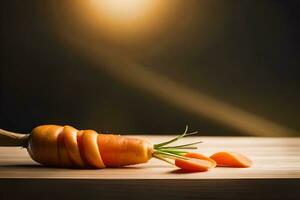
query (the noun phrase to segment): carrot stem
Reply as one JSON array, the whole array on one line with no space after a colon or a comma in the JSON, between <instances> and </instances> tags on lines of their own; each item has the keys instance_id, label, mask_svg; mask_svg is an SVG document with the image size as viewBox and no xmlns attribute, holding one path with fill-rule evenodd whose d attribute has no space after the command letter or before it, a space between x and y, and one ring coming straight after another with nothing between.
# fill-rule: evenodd
<instances>
[{"instance_id":1,"label":"carrot stem","mask_svg":"<svg viewBox=\"0 0 300 200\"><path fill-rule=\"evenodd\" d=\"M181 155L180 155L177 153L171 153L163 151L157 150L155 150L154 153L163 155L167 157L173 158L173 159L177 158L186 160L189 159L185 157Z\"/></svg>"},{"instance_id":2,"label":"carrot stem","mask_svg":"<svg viewBox=\"0 0 300 200\"><path fill-rule=\"evenodd\" d=\"M179 155L183 154L188 153L188 151L184 151L176 149L158 149L164 151L165 152L179 154Z\"/></svg>"},{"instance_id":3,"label":"carrot stem","mask_svg":"<svg viewBox=\"0 0 300 200\"><path fill-rule=\"evenodd\" d=\"M175 164L166 158L158 154L153 154L153 158L154 157L158 159L168 163L172 165L176 165Z\"/></svg>"},{"instance_id":4,"label":"carrot stem","mask_svg":"<svg viewBox=\"0 0 300 200\"><path fill-rule=\"evenodd\" d=\"M184 137L192 135L199 133L197 132L187 133L188 129L188 126L186 126L185 131L180 135L168 141L160 143L154 145L154 151L152 155L156 158L174 165L175 163L176 162L172 163L169 159L176 160L190 160L191 158L183 156L189 152L184 150L188 149L197 149L197 146L193 146L200 143L202 143L202 141L198 141L196 142L179 145L170 146L166 146L177 141Z\"/></svg>"},{"instance_id":5,"label":"carrot stem","mask_svg":"<svg viewBox=\"0 0 300 200\"><path fill-rule=\"evenodd\" d=\"M184 133L168 141L162 143L156 144L155 143L154 148L159 148L172 143L186 136L193 135L193 134L197 134L198 132L187 133L188 129L188 126L186 126Z\"/></svg>"},{"instance_id":6,"label":"carrot stem","mask_svg":"<svg viewBox=\"0 0 300 200\"><path fill-rule=\"evenodd\" d=\"M167 145L173 143L182 138L187 136L196 134L199 132L195 132L191 133L178 136L175 138L169 141L163 143L155 144L154 147L157 148L163 148Z\"/></svg>"},{"instance_id":7,"label":"carrot stem","mask_svg":"<svg viewBox=\"0 0 300 200\"><path fill-rule=\"evenodd\" d=\"M193 146L191 147L194 149L197 149L197 147L191 145L193 145L197 144L202 143L202 141L198 141L198 142L191 143L182 145L173 146L161 147L157 147L160 149L177 148L176 149L180 148L185 149L185 147Z\"/></svg>"}]
</instances>

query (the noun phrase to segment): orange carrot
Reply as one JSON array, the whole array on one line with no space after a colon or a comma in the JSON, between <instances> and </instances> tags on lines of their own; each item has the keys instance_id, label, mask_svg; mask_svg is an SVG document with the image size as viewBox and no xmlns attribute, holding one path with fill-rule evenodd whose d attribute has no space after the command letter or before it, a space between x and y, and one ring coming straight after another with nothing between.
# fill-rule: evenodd
<instances>
[{"instance_id":1,"label":"orange carrot","mask_svg":"<svg viewBox=\"0 0 300 200\"><path fill-rule=\"evenodd\" d=\"M216 162L213 160L201 154L195 153L190 153L192 152L185 154L184 156L189 158L191 158L187 160L181 159L176 159L175 161L175 165L185 171L194 172L201 172L209 170L210 168L214 168L216 166Z\"/></svg>"},{"instance_id":2,"label":"orange carrot","mask_svg":"<svg viewBox=\"0 0 300 200\"><path fill-rule=\"evenodd\" d=\"M32 158L36 161L42 164L56 166L83 167L104 168L107 166L114 167L118 167L132 164L136 164L146 162L152 157L153 147L150 143L142 139L130 138L109 134L99 134L92 130L84 130L80 131L70 126L65 126L45 125L34 128L30 136L28 150ZM45 145L50 148L44 148Z\"/></svg>"},{"instance_id":3,"label":"orange carrot","mask_svg":"<svg viewBox=\"0 0 300 200\"><path fill-rule=\"evenodd\" d=\"M144 163L153 157L174 165L174 159L176 166L186 171L205 171L216 166L239 167L251 167L252 161L244 155L239 153L224 151L216 153L209 157L198 153L193 153L185 151L187 149L197 149L194 145L202 142L197 142L179 145L169 145L184 137L197 133L198 132L187 133L187 126L184 133L168 141L153 145L142 139L124 137L119 135L107 134L99 134L92 130L78 130L70 126L44 125L34 128L30 134L25 135L11 132L0 129L0 134L14 140L14 143L7 143L8 146L21 146L26 147L32 159L42 164L46 165L64 167L96 168L115 167Z\"/></svg>"},{"instance_id":4,"label":"orange carrot","mask_svg":"<svg viewBox=\"0 0 300 200\"><path fill-rule=\"evenodd\" d=\"M70 126L44 125L34 128L30 134L24 135L7 131L0 129L0 134L17 140L16 146L21 145L26 147L32 159L39 163L46 165L62 167L96 168L115 167L144 163L153 157L157 158L170 163L169 159L185 158L190 157L191 162L195 156L197 161L205 163L201 164L206 168L211 167L212 163L207 157L199 160L199 155L193 154L187 154L186 157L181 155L188 153L184 149L194 149L198 147L192 146L201 142L197 142L174 146L170 146L170 144L186 136L197 133L187 133L187 127L184 133L168 141L153 145L142 139L124 137L119 135L107 134L99 134L92 130L78 130Z\"/></svg>"},{"instance_id":5,"label":"orange carrot","mask_svg":"<svg viewBox=\"0 0 300 200\"><path fill-rule=\"evenodd\" d=\"M133 138L129 138L121 136L109 134L98 134L98 142L100 153L105 164L110 167L117 167L147 162L152 156L154 150L152 145L148 142L141 139Z\"/></svg>"},{"instance_id":6,"label":"orange carrot","mask_svg":"<svg viewBox=\"0 0 300 200\"><path fill-rule=\"evenodd\" d=\"M83 149L82 151L87 162L89 164L93 167L98 168L105 168L105 165L102 160L99 149L97 141L97 137L98 135L95 131L91 130L85 130L81 137L81 141Z\"/></svg>"},{"instance_id":7,"label":"orange carrot","mask_svg":"<svg viewBox=\"0 0 300 200\"><path fill-rule=\"evenodd\" d=\"M202 154L193 152L190 152L184 155L186 157L198 159L210 161L212 164L212 168L216 167L217 163L215 162L216 161Z\"/></svg>"},{"instance_id":8,"label":"orange carrot","mask_svg":"<svg viewBox=\"0 0 300 200\"><path fill-rule=\"evenodd\" d=\"M64 140L65 147L67 151L69 157L73 164L79 167L84 167L85 165L81 155L80 150L82 148L79 148L81 143L79 145L79 141L81 141L79 138L82 134L84 132L80 131L79 132L74 128L70 126L64 126L63 130L60 135ZM35 128L32 132L32 134L37 134L38 136L38 132L34 132Z\"/></svg>"},{"instance_id":9,"label":"orange carrot","mask_svg":"<svg viewBox=\"0 0 300 200\"><path fill-rule=\"evenodd\" d=\"M249 158L242 154L234 152L225 151L221 151L216 153L209 157L217 162L217 166L234 167L243 168L249 167L252 165L252 161Z\"/></svg>"}]
</instances>

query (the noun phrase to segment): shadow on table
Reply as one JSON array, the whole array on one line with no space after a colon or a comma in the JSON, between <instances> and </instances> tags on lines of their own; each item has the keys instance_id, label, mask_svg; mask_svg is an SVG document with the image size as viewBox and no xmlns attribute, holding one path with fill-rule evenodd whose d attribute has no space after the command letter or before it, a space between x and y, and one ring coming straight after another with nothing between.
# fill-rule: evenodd
<instances>
[{"instance_id":1,"label":"shadow on table","mask_svg":"<svg viewBox=\"0 0 300 200\"><path fill-rule=\"evenodd\" d=\"M96 168L67 168L52 166L45 166L37 164L9 164L7 165L0 165L0 169L8 169L15 168L20 169L18 168L27 169L60 169L77 170L91 170ZM135 170L149 168L168 168L168 166L158 165L152 166L154 165L148 166L145 165L141 166L133 166L115 167L111 167L106 169L113 170L125 169L128 170ZM171 165L170 167L172 167Z\"/></svg>"},{"instance_id":2,"label":"shadow on table","mask_svg":"<svg viewBox=\"0 0 300 200\"><path fill-rule=\"evenodd\" d=\"M196 173L200 173L198 172L188 172L181 169L177 169L167 172L170 174L185 174Z\"/></svg>"}]
</instances>

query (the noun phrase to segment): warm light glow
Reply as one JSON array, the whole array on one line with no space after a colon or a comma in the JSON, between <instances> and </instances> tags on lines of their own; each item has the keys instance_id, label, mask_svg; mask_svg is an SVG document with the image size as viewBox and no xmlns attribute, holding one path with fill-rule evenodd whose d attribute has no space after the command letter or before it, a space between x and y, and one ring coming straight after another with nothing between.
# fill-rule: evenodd
<instances>
[{"instance_id":1,"label":"warm light glow","mask_svg":"<svg viewBox=\"0 0 300 200\"><path fill-rule=\"evenodd\" d=\"M131 46L135 44L142 44L141 41L144 43L148 41L152 38L157 38L158 35L166 31L165 25L168 25L177 5L176 0L74 0L70 1L62 1L67 2L65 16L70 18L71 24L81 32L89 37L99 41L111 43L109 44L127 45Z\"/></svg>"},{"instance_id":2,"label":"warm light glow","mask_svg":"<svg viewBox=\"0 0 300 200\"><path fill-rule=\"evenodd\" d=\"M136 20L139 18L143 17L143 16L147 11L151 5L152 0L92 0L93 5L98 7L100 12L107 17L109 17L112 19L121 21L125 22L126 21Z\"/></svg>"}]
</instances>

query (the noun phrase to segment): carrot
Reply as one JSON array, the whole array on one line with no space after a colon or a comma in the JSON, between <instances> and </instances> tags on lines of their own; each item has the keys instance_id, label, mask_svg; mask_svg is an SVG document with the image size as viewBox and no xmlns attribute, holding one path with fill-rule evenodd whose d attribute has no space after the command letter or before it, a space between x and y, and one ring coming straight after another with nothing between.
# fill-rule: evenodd
<instances>
[{"instance_id":1,"label":"carrot","mask_svg":"<svg viewBox=\"0 0 300 200\"><path fill-rule=\"evenodd\" d=\"M233 167L242 168L250 167L252 165L252 161L247 157L244 155L240 153L226 151L222 151L216 153L209 157L217 162L217 166Z\"/></svg>"},{"instance_id":2,"label":"carrot","mask_svg":"<svg viewBox=\"0 0 300 200\"><path fill-rule=\"evenodd\" d=\"M175 164L169 160L181 159L185 159L190 156L190 160L194 156L198 162L199 160L199 155L191 154L183 155L187 153L184 149L195 149L198 142L174 146L169 145L184 137L195 134L198 132L187 133L187 126L184 133L168 141L153 145L146 140L135 138L128 138L123 136L111 134L100 134L92 130L78 130L71 126L43 125L33 129L30 134L25 135L11 132L0 129L0 134L8 137L11 139L16 140L13 146L21 146L26 147L31 158L37 162L45 165L63 167L92 168L119 167L147 162L150 158L154 157L172 164ZM212 162L206 157L204 160L204 164L211 166ZM8 146L12 146L12 144L7 144ZM202 158L199 162L203 162Z\"/></svg>"},{"instance_id":3,"label":"carrot","mask_svg":"<svg viewBox=\"0 0 300 200\"><path fill-rule=\"evenodd\" d=\"M62 166L66 167L71 166L71 162L72 163L65 145L64 136L61 134L60 134L57 139L57 146L58 150L59 162L60 162Z\"/></svg>"},{"instance_id":4,"label":"carrot","mask_svg":"<svg viewBox=\"0 0 300 200\"><path fill-rule=\"evenodd\" d=\"M175 161L175 165L180 168L184 170L184 171L193 172L200 172L207 171L211 168L212 164L210 161L198 159L192 159L186 160L176 159Z\"/></svg>"},{"instance_id":5,"label":"carrot","mask_svg":"<svg viewBox=\"0 0 300 200\"><path fill-rule=\"evenodd\" d=\"M59 166L63 167L65 166L85 168L85 167L100 168L105 168L106 166L117 167L133 164L137 164L147 162L152 156L153 148L151 144L141 139L127 138L110 134L105 135L103 134L99 134L92 130L84 130L80 131L70 126L43 125L33 129L29 139L29 143L28 150L32 158L41 164ZM54 155L53 154L57 156L50 159L49 155ZM43 148L46 143L50 148Z\"/></svg>"},{"instance_id":6,"label":"carrot","mask_svg":"<svg viewBox=\"0 0 300 200\"><path fill-rule=\"evenodd\" d=\"M79 145L80 147L79 141L80 141L79 137L81 136L83 132L81 131L79 131L74 128L70 126L64 126L63 130L60 135L64 140L65 147L68 155L73 164L79 167L84 167L85 165L81 155ZM32 134L37 134L38 136L38 132L35 132L35 128L32 132Z\"/></svg>"},{"instance_id":7,"label":"carrot","mask_svg":"<svg viewBox=\"0 0 300 200\"><path fill-rule=\"evenodd\" d=\"M211 168L212 168L216 167L217 163L212 159L204 155L199 153L190 152L184 155L186 157L198 159L202 160L206 160L210 162L211 162L212 166Z\"/></svg>"},{"instance_id":8,"label":"carrot","mask_svg":"<svg viewBox=\"0 0 300 200\"><path fill-rule=\"evenodd\" d=\"M28 141L28 147L27 149L29 153L33 160L35 160L46 165L53 165L55 166L60 164L59 160L58 151L57 145L58 137L63 129L63 127L54 125L48 126L50 125L46 125L42 126L39 126L34 129Z\"/></svg>"},{"instance_id":9,"label":"carrot","mask_svg":"<svg viewBox=\"0 0 300 200\"><path fill-rule=\"evenodd\" d=\"M98 143L100 152L103 160L106 165L110 167L117 167L147 162L152 156L154 150L152 145L148 142L140 139L134 138L129 138L121 136L109 134L98 134Z\"/></svg>"},{"instance_id":10,"label":"carrot","mask_svg":"<svg viewBox=\"0 0 300 200\"><path fill-rule=\"evenodd\" d=\"M216 166L216 162L208 157L207 157L203 155L202 154L189 152L190 153L185 154L184 156L191 159L186 160L180 159L176 159L175 161L175 165L185 171L194 172L201 172L209 170L210 168L214 168Z\"/></svg>"},{"instance_id":11,"label":"carrot","mask_svg":"<svg viewBox=\"0 0 300 200\"><path fill-rule=\"evenodd\" d=\"M89 164L93 167L98 168L105 168L105 165L102 160L99 149L97 141L98 134L95 131L91 130L85 130L82 135L81 138L82 145L83 149L82 151L88 163Z\"/></svg>"},{"instance_id":12,"label":"carrot","mask_svg":"<svg viewBox=\"0 0 300 200\"><path fill-rule=\"evenodd\" d=\"M21 145L26 147L32 159L39 163L51 166L66 167L89 168L119 167L147 162L150 158L154 157L170 163L168 159L187 158L181 155L187 153L184 149L193 149L198 147L193 146L201 142L197 142L174 146L169 145L182 138L197 133L187 133L187 127L184 133L168 141L153 145L146 140L135 138L128 138L123 136L111 134L99 134L92 130L78 130L71 126L43 125L34 128L30 134L24 135L7 131L0 129L0 134L21 141L16 142L16 146Z\"/></svg>"}]
</instances>

